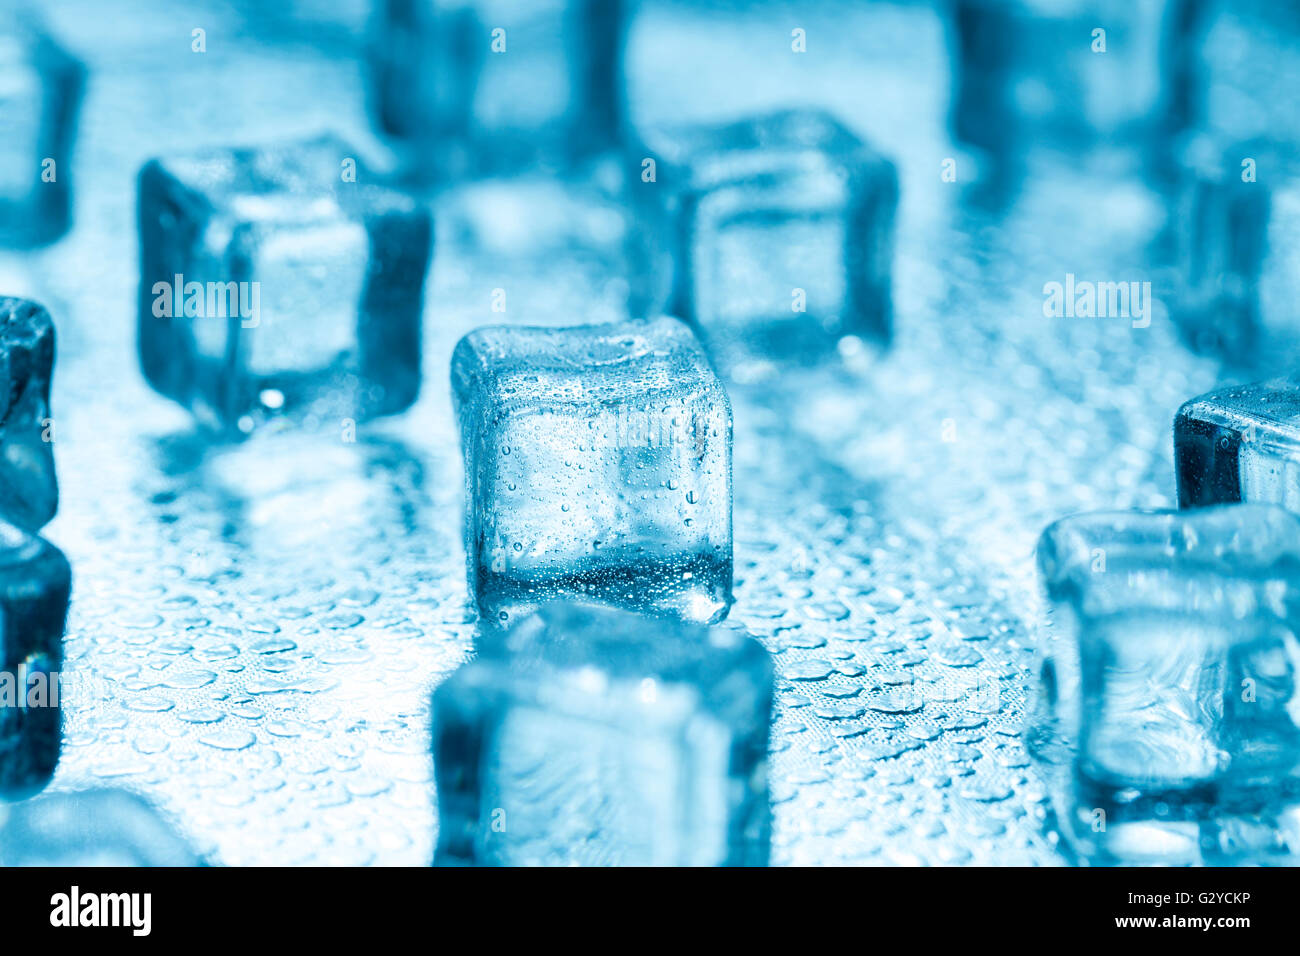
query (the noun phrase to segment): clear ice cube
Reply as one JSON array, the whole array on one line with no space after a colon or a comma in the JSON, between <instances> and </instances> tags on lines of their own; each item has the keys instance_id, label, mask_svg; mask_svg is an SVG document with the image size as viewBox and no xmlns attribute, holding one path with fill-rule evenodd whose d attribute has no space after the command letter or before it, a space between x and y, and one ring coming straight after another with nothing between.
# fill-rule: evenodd
<instances>
[{"instance_id":1,"label":"clear ice cube","mask_svg":"<svg viewBox=\"0 0 1300 956\"><path fill-rule=\"evenodd\" d=\"M625 0L389 0L381 5L380 23L372 56L372 90L377 123L385 133L420 145L420 158L444 177L511 172L540 165L552 171L569 167L617 142L624 111L622 63Z\"/></svg>"},{"instance_id":2,"label":"clear ice cube","mask_svg":"<svg viewBox=\"0 0 1300 956\"><path fill-rule=\"evenodd\" d=\"M1175 512L1099 512L1062 519L1047 529L1039 542L1038 562L1050 612L1039 637L1039 697L1026 730L1028 747L1046 764L1060 826L1073 848L1092 861L1137 863L1262 862L1300 859L1294 828L1300 804L1300 518L1274 506L1245 504ZM1223 841L1223 832L1256 831L1251 840Z\"/></svg>"},{"instance_id":3,"label":"clear ice cube","mask_svg":"<svg viewBox=\"0 0 1300 956\"><path fill-rule=\"evenodd\" d=\"M213 151L188 157L150 161L141 172L139 212L142 258L139 310L139 350L144 374L157 390L191 409L203 425L239 434L275 417L330 425L401 411L413 402L419 389L422 294L433 242L430 211L403 194L378 184L350 146L330 136L263 149Z\"/></svg>"},{"instance_id":4,"label":"clear ice cube","mask_svg":"<svg viewBox=\"0 0 1300 956\"><path fill-rule=\"evenodd\" d=\"M1192 120L1197 0L1119 0L1048 2L1044 0L953 0L951 42L953 65L952 126L958 139L1002 155L1020 152L1028 142L1047 143L1066 150L1097 141L1117 144L1183 128Z\"/></svg>"},{"instance_id":5,"label":"clear ice cube","mask_svg":"<svg viewBox=\"0 0 1300 956\"><path fill-rule=\"evenodd\" d=\"M466 541L471 589L485 620L503 624L547 600L567 594L709 622L724 617L732 601L731 460L732 422L729 398L688 326L672 318L561 328L494 327L475 330L459 342L452 359L452 380L466 471Z\"/></svg>"},{"instance_id":6,"label":"clear ice cube","mask_svg":"<svg viewBox=\"0 0 1300 956\"><path fill-rule=\"evenodd\" d=\"M1300 344L1300 204L1300 171L1286 149L1268 142L1254 141L1222 147L1202 137L1185 146L1181 167L1182 177L1175 213L1178 274L1175 316L1180 333L1192 348L1260 369L1281 361Z\"/></svg>"},{"instance_id":7,"label":"clear ice cube","mask_svg":"<svg viewBox=\"0 0 1300 956\"><path fill-rule=\"evenodd\" d=\"M433 697L434 757L439 817L437 863L447 865L766 865L769 849L769 813L766 764L772 693L770 657L757 642L732 628L707 628L603 607L557 602L482 642L479 657L438 687Z\"/></svg>"},{"instance_id":8,"label":"clear ice cube","mask_svg":"<svg viewBox=\"0 0 1300 956\"><path fill-rule=\"evenodd\" d=\"M59 757L61 714L60 679L64 626L70 591L70 566L61 552L47 542L4 522L0 522L0 798L16 799L40 790L51 778Z\"/></svg>"},{"instance_id":9,"label":"clear ice cube","mask_svg":"<svg viewBox=\"0 0 1300 956\"><path fill-rule=\"evenodd\" d=\"M54 867L189 867L202 865L202 861L152 805L130 791L106 788L74 792L49 793L25 802L0 807L0 865Z\"/></svg>"},{"instance_id":10,"label":"clear ice cube","mask_svg":"<svg viewBox=\"0 0 1300 956\"><path fill-rule=\"evenodd\" d=\"M0 516L30 531L37 531L54 517L59 501L53 453L54 430L49 405L50 387L54 361L54 327L46 310L31 301L0 296L0 395L4 396L3 416L0 420Z\"/></svg>"},{"instance_id":11,"label":"clear ice cube","mask_svg":"<svg viewBox=\"0 0 1300 956\"><path fill-rule=\"evenodd\" d=\"M54 240L68 229L71 216L71 157L77 114L84 84L84 67L53 40L29 9L21 5L0 10L0 243L19 246L38 245Z\"/></svg>"},{"instance_id":12,"label":"clear ice cube","mask_svg":"<svg viewBox=\"0 0 1300 956\"><path fill-rule=\"evenodd\" d=\"M831 116L815 110L786 110L726 124L647 131L640 180L633 184L633 198L644 220L641 257L646 258L634 307L644 312L664 308L693 322L719 354L797 355L810 351L818 355L842 336L853 335L881 344L890 337L893 228L898 190L895 168Z\"/></svg>"},{"instance_id":13,"label":"clear ice cube","mask_svg":"<svg viewBox=\"0 0 1300 956\"><path fill-rule=\"evenodd\" d=\"M1245 501L1279 505L1300 514L1300 378L1292 377L1222 388L1188 401L1179 410L1174 422L1174 446L1179 505L1185 508Z\"/></svg>"}]
</instances>

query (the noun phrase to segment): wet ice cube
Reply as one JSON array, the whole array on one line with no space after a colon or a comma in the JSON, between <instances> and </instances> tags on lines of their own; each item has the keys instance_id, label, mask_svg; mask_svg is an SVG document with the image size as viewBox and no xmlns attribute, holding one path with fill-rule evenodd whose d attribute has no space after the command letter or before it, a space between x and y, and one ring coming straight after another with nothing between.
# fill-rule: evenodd
<instances>
[{"instance_id":1,"label":"wet ice cube","mask_svg":"<svg viewBox=\"0 0 1300 956\"><path fill-rule=\"evenodd\" d=\"M338 422L397 412L412 404L419 389L422 294L432 243L431 213L409 197L378 184L349 146L329 136L262 149L221 150L147 163L140 176L141 285L139 307L139 350L146 377L157 390L191 409L204 425L240 434L276 417L338 426Z\"/></svg>"},{"instance_id":2,"label":"wet ice cube","mask_svg":"<svg viewBox=\"0 0 1300 956\"><path fill-rule=\"evenodd\" d=\"M1047 626L1039 633L1039 695L1026 734L1031 750L1048 765L1059 819L1074 848L1089 858L1130 862L1201 862L1202 836L1240 819L1272 820L1280 840L1300 801L1295 775L1300 762L1300 518L1272 505L1237 505L1176 512L1101 512L1065 518L1048 528L1039 543L1038 562L1050 609ZM1284 848L1284 853L1300 853L1300 844Z\"/></svg>"},{"instance_id":3,"label":"wet ice cube","mask_svg":"<svg viewBox=\"0 0 1300 956\"><path fill-rule=\"evenodd\" d=\"M693 322L720 353L739 351L771 355L821 351L841 336L854 335L879 343L889 340L891 319L890 277L898 183L894 167L828 114L809 110L785 110L728 124L648 131L640 177L633 194L647 223L642 232L650 241L637 307L648 311L662 307Z\"/></svg>"},{"instance_id":4,"label":"wet ice cube","mask_svg":"<svg viewBox=\"0 0 1300 956\"><path fill-rule=\"evenodd\" d=\"M50 242L69 227L71 207L71 155L77 114L84 82L84 68L45 32L40 22L24 7L0 9L0 244L31 245Z\"/></svg>"},{"instance_id":5,"label":"wet ice cube","mask_svg":"<svg viewBox=\"0 0 1300 956\"><path fill-rule=\"evenodd\" d=\"M732 601L731 464L732 420L728 397L689 327L669 317L649 321L563 328L492 327L476 330L458 343L451 365L467 479L467 546L471 587L484 619L503 623L547 599L564 595L584 595L633 608L663 611L706 622L724 617Z\"/></svg>"},{"instance_id":6,"label":"wet ice cube","mask_svg":"<svg viewBox=\"0 0 1300 956\"><path fill-rule=\"evenodd\" d=\"M1182 179L1175 214L1178 273L1178 291L1174 313L1181 334L1194 349L1258 367L1277 366L1300 342L1300 174L1287 150L1269 142L1242 142L1225 148L1205 139L1195 139L1182 151Z\"/></svg>"},{"instance_id":7,"label":"wet ice cube","mask_svg":"<svg viewBox=\"0 0 1300 956\"><path fill-rule=\"evenodd\" d=\"M54 327L46 310L31 301L0 296L0 386L3 397L3 416L0 420L0 516L28 530L38 530L55 516L58 502L58 490L52 451L54 434L48 401L54 360Z\"/></svg>"},{"instance_id":8,"label":"wet ice cube","mask_svg":"<svg viewBox=\"0 0 1300 956\"><path fill-rule=\"evenodd\" d=\"M999 154L1015 153L1031 142L1053 144L1066 150L1094 141L1116 143L1149 140L1153 134L1184 128L1192 119L1196 0L1112 0L1054 3L1043 0L953 0L950 32L953 64L952 125L957 138Z\"/></svg>"},{"instance_id":9,"label":"wet ice cube","mask_svg":"<svg viewBox=\"0 0 1300 956\"><path fill-rule=\"evenodd\" d=\"M60 737L60 674L64 625L70 590L70 567L62 553L47 542L0 521L0 798L15 799L37 791L47 784L58 762Z\"/></svg>"},{"instance_id":10,"label":"wet ice cube","mask_svg":"<svg viewBox=\"0 0 1300 956\"><path fill-rule=\"evenodd\" d=\"M1222 388L1191 400L1181 406L1173 425L1179 505L1184 508L1243 501L1276 504L1300 513L1300 378L1292 377L1245 385Z\"/></svg>"},{"instance_id":11,"label":"wet ice cube","mask_svg":"<svg viewBox=\"0 0 1300 956\"><path fill-rule=\"evenodd\" d=\"M420 158L445 176L515 171L539 164L554 171L615 144L624 112L622 58L625 0L384 0L372 57L373 96L378 125L386 133L421 145Z\"/></svg>"},{"instance_id":12,"label":"wet ice cube","mask_svg":"<svg viewBox=\"0 0 1300 956\"><path fill-rule=\"evenodd\" d=\"M156 809L138 795L119 789L96 789L83 791L47 794L25 802L0 807L0 866L42 866L187 867L201 865L201 860Z\"/></svg>"},{"instance_id":13,"label":"wet ice cube","mask_svg":"<svg viewBox=\"0 0 1300 956\"><path fill-rule=\"evenodd\" d=\"M766 760L772 692L772 664L761 646L737 630L680 623L599 607L554 602L516 625L508 634L483 641L478 659L462 668L435 691L433 704L434 756L439 816L437 863L491 865L766 865L768 855L769 816Z\"/></svg>"}]
</instances>

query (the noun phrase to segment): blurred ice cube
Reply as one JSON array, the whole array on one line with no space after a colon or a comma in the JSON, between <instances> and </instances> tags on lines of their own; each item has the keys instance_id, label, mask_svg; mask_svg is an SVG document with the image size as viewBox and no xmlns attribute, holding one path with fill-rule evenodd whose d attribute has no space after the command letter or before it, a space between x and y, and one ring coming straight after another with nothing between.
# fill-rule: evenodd
<instances>
[{"instance_id":1,"label":"blurred ice cube","mask_svg":"<svg viewBox=\"0 0 1300 956\"><path fill-rule=\"evenodd\" d=\"M538 166L554 173L616 143L624 113L622 62L625 0L383 0L372 53L373 96L378 125L383 132L418 145L417 160L447 178L484 173L505 173Z\"/></svg>"},{"instance_id":2,"label":"blurred ice cube","mask_svg":"<svg viewBox=\"0 0 1300 956\"><path fill-rule=\"evenodd\" d=\"M1047 765L1059 821L1075 850L1096 862L1202 862L1202 840L1186 827L1209 834L1242 820L1273 826L1275 837L1267 853L1252 842L1233 863L1300 859L1300 845L1286 843L1286 821L1300 804L1300 535L1300 518L1270 505L1237 505L1178 512L1099 512L1062 519L1044 531L1037 554L1050 609L1049 626L1039 634L1040 696L1026 732L1028 745Z\"/></svg>"},{"instance_id":3,"label":"blurred ice cube","mask_svg":"<svg viewBox=\"0 0 1300 956\"><path fill-rule=\"evenodd\" d=\"M84 83L84 67L51 38L27 5L7 5L0 12L0 244L24 246L49 242L68 230L71 214L72 151L77 114Z\"/></svg>"},{"instance_id":4,"label":"blurred ice cube","mask_svg":"<svg viewBox=\"0 0 1300 956\"><path fill-rule=\"evenodd\" d=\"M830 115L816 110L785 110L726 124L646 131L646 157L631 159L641 167L632 193L643 214L647 264L638 277L639 299L633 308L648 312L662 307L695 323L716 352L791 357L804 353L823 354L842 336L853 335L880 344L890 339L893 227L898 191L895 168Z\"/></svg>"},{"instance_id":5,"label":"blurred ice cube","mask_svg":"<svg viewBox=\"0 0 1300 956\"><path fill-rule=\"evenodd\" d=\"M188 867L201 865L202 861L151 805L138 796L125 790L100 789L77 792L47 794L23 803L0 807L0 866L77 867L102 866L117 867Z\"/></svg>"},{"instance_id":6,"label":"blurred ice cube","mask_svg":"<svg viewBox=\"0 0 1300 956\"><path fill-rule=\"evenodd\" d=\"M768 853L769 814L766 769L772 678L771 662L761 646L736 630L698 627L596 606L551 604L506 634L483 641L479 658L453 675L434 693L434 756L439 812L438 863L489 865L766 865Z\"/></svg>"},{"instance_id":7,"label":"blurred ice cube","mask_svg":"<svg viewBox=\"0 0 1300 956\"><path fill-rule=\"evenodd\" d=\"M402 411L414 401L419 388L423 283L431 255L431 213L411 198L377 183L351 146L329 136L262 149L219 150L147 163L140 175L141 280L139 306L139 351L145 376L157 390L189 408L204 425L238 435L274 418L337 427L340 422Z\"/></svg>"}]
</instances>

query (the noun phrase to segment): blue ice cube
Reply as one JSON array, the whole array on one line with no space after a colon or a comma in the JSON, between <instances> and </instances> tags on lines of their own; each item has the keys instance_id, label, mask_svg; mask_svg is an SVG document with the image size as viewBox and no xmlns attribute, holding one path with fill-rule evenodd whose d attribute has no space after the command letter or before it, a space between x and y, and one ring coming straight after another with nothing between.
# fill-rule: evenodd
<instances>
[{"instance_id":1,"label":"blue ice cube","mask_svg":"<svg viewBox=\"0 0 1300 956\"><path fill-rule=\"evenodd\" d=\"M50 793L25 802L0 807L0 866L39 866L188 867L201 865L202 861L152 805L129 791L116 789L96 789L77 792Z\"/></svg>"},{"instance_id":2,"label":"blue ice cube","mask_svg":"<svg viewBox=\"0 0 1300 956\"><path fill-rule=\"evenodd\" d=\"M1188 401L1180 409L1173 425L1179 504L1184 508L1244 501L1279 505L1300 513L1300 378L1293 377L1222 388Z\"/></svg>"},{"instance_id":3,"label":"blue ice cube","mask_svg":"<svg viewBox=\"0 0 1300 956\"><path fill-rule=\"evenodd\" d=\"M663 308L694 323L721 355L736 351L765 355L818 354L840 337L851 335L882 344L890 337L893 228L898 190L895 168L830 115L814 110L785 110L728 124L647 131L634 198L647 221L641 234L650 244L636 308L648 312Z\"/></svg>"},{"instance_id":4,"label":"blue ice cube","mask_svg":"<svg viewBox=\"0 0 1300 956\"><path fill-rule=\"evenodd\" d=\"M48 401L54 360L54 327L46 310L31 301L0 296L0 391L3 417L0 417L0 516L30 531L38 530L54 517L58 502L58 490L52 451L54 434Z\"/></svg>"},{"instance_id":5,"label":"blue ice cube","mask_svg":"<svg viewBox=\"0 0 1300 956\"><path fill-rule=\"evenodd\" d=\"M413 403L419 388L422 293L431 253L431 213L405 195L378 184L347 144L329 136L263 149L216 150L191 156L149 162L140 173L141 280L139 307L139 351L146 378L157 390L191 409L204 425L238 435L276 417L338 428L338 421L399 412Z\"/></svg>"},{"instance_id":6,"label":"blue ice cube","mask_svg":"<svg viewBox=\"0 0 1300 956\"><path fill-rule=\"evenodd\" d=\"M1003 155L1018 153L1033 141L1068 151L1089 143L1128 145L1183 128L1193 120L1197 0L1103 0L1099 3L1046 4L1040 0L952 0L951 42L953 65L952 126L958 139Z\"/></svg>"},{"instance_id":7,"label":"blue ice cube","mask_svg":"<svg viewBox=\"0 0 1300 956\"><path fill-rule=\"evenodd\" d=\"M23 246L47 243L68 230L71 212L71 158L77 113L84 83L84 70L80 63L58 46L28 8L8 6L0 12L0 243Z\"/></svg>"},{"instance_id":8,"label":"blue ice cube","mask_svg":"<svg viewBox=\"0 0 1300 956\"><path fill-rule=\"evenodd\" d=\"M70 590L70 566L61 551L44 541L0 520L0 798L14 799L39 790L50 780L58 760L60 737L60 673L64 625Z\"/></svg>"},{"instance_id":9,"label":"blue ice cube","mask_svg":"<svg viewBox=\"0 0 1300 956\"><path fill-rule=\"evenodd\" d=\"M1300 345L1300 194L1300 171L1286 148L1260 141L1240 143L1224 148L1206 139L1194 139L1185 149L1175 222L1178 257L1178 286L1174 315L1183 338L1197 351L1218 354L1234 362L1265 367Z\"/></svg>"},{"instance_id":10,"label":"blue ice cube","mask_svg":"<svg viewBox=\"0 0 1300 956\"><path fill-rule=\"evenodd\" d=\"M1157 863L1230 863L1300 861L1300 518L1276 506L1241 504L1175 512L1101 512L1068 517L1047 528L1038 545L1038 563L1050 610L1039 639L1040 683L1036 708L1027 728L1028 747L1046 764L1059 824L1073 849L1092 862Z\"/></svg>"},{"instance_id":11,"label":"blue ice cube","mask_svg":"<svg viewBox=\"0 0 1300 956\"><path fill-rule=\"evenodd\" d=\"M504 173L537 166L560 171L617 142L624 113L622 62L625 0L384 0L372 57L373 97L378 126L387 134L418 144L421 158L447 178L489 172Z\"/></svg>"},{"instance_id":12,"label":"blue ice cube","mask_svg":"<svg viewBox=\"0 0 1300 956\"><path fill-rule=\"evenodd\" d=\"M731 466L732 418L728 397L689 327L672 318L564 328L494 327L475 330L460 341L452 358L453 393L459 417L467 483L466 543L471 587L484 620L504 624L545 600L570 595L702 621L721 620L732 602Z\"/></svg>"},{"instance_id":13,"label":"blue ice cube","mask_svg":"<svg viewBox=\"0 0 1300 956\"><path fill-rule=\"evenodd\" d=\"M434 754L439 820L437 863L451 865L765 865L768 857L769 817L766 764L773 673L768 655L754 640L731 628L707 628L600 607L554 602L501 637L485 640L478 659L462 668L436 690L433 700Z\"/></svg>"}]
</instances>

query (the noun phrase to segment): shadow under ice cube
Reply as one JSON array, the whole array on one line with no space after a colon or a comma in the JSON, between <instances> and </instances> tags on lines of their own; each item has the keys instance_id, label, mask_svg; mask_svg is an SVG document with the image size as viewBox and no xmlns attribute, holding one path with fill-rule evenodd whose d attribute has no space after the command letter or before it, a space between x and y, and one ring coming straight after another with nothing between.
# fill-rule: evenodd
<instances>
[{"instance_id":1,"label":"shadow under ice cube","mask_svg":"<svg viewBox=\"0 0 1300 956\"><path fill-rule=\"evenodd\" d=\"M0 421L0 516L27 530L36 532L54 517L58 503L58 489L53 454L53 422L50 416L49 399L55 352L53 323L44 308L30 301L0 296L0 386L3 406Z\"/></svg>"},{"instance_id":2,"label":"shadow under ice cube","mask_svg":"<svg viewBox=\"0 0 1300 956\"><path fill-rule=\"evenodd\" d=\"M898 192L896 169L826 112L789 109L720 126L700 126L648 133L641 181L632 185L643 213L646 263L637 308L648 312L663 308L692 322L717 350L788 356L809 350L818 355L842 336L853 335L882 344L890 338L893 228Z\"/></svg>"},{"instance_id":3,"label":"shadow under ice cube","mask_svg":"<svg viewBox=\"0 0 1300 956\"><path fill-rule=\"evenodd\" d=\"M560 596L583 596L640 610L666 612L701 621L721 620L732 603L731 463L732 419L728 397L690 328L672 318L564 328L493 327L475 330L459 342L452 360L453 393L459 417L467 483L467 547L471 588L484 619L500 625L542 602Z\"/></svg>"},{"instance_id":4,"label":"shadow under ice cube","mask_svg":"<svg viewBox=\"0 0 1300 956\"><path fill-rule=\"evenodd\" d=\"M420 147L417 162L428 163L444 177L516 171L534 165L558 171L616 143L624 113L622 62L625 0L381 0L379 26L372 54L373 101L380 129Z\"/></svg>"},{"instance_id":5,"label":"shadow under ice cube","mask_svg":"<svg viewBox=\"0 0 1300 956\"><path fill-rule=\"evenodd\" d=\"M19 246L36 245L51 241L67 231L71 216L71 158L76 119L84 84L84 67L45 33L39 21L20 7L0 10L0 243Z\"/></svg>"},{"instance_id":6,"label":"shadow under ice cube","mask_svg":"<svg viewBox=\"0 0 1300 956\"><path fill-rule=\"evenodd\" d=\"M403 194L376 184L350 147L330 136L263 149L219 150L188 157L150 161L140 173L139 208L142 268L139 308L139 351L145 375L155 389L188 407L204 425L238 434L276 417L329 425L402 411L415 400L419 387L423 282L431 256L432 227L430 211Z\"/></svg>"},{"instance_id":7,"label":"shadow under ice cube","mask_svg":"<svg viewBox=\"0 0 1300 956\"><path fill-rule=\"evenodd\" d=\"M0 521L0 798L13 799L30 795L45 786L53 774L59 755L61 718L59 686L64 626L71 585L70 566L61 552L47 542Z\"/></svg>"},{"instance_id":8,"label":"shadow under ice cube","mask_svg":"<svg viewBox=\"0 0 1300 956\"><path fill-rule=\"evenodd\" d=\"M767 754L773 667L760 644L734 629L703 627L592 606L553 603L504 634L491 634L475 659L437 688L433 700L434 754L439 820L436 863L446 865L766 865L769 849Z\"/></svg>"},{"instance_id":9,"label":"shadow under ice cube","mask_svg":"<svg viewBox=\"0 0 1300 956\"><path fill-rule=\"evenodd\" d=\"M1027 744L1046 766L1060 828L1074 849L1090 862L1227 864L1300 861L1300 518L1270 505L1236 505L1179 512L1104 512L1068 517L1047 528L1038 545L1038 562L1049 605L1048 623L1039 636L1040 681L1036 706L1027 728Z\"/></svg>"}]
</instances>

